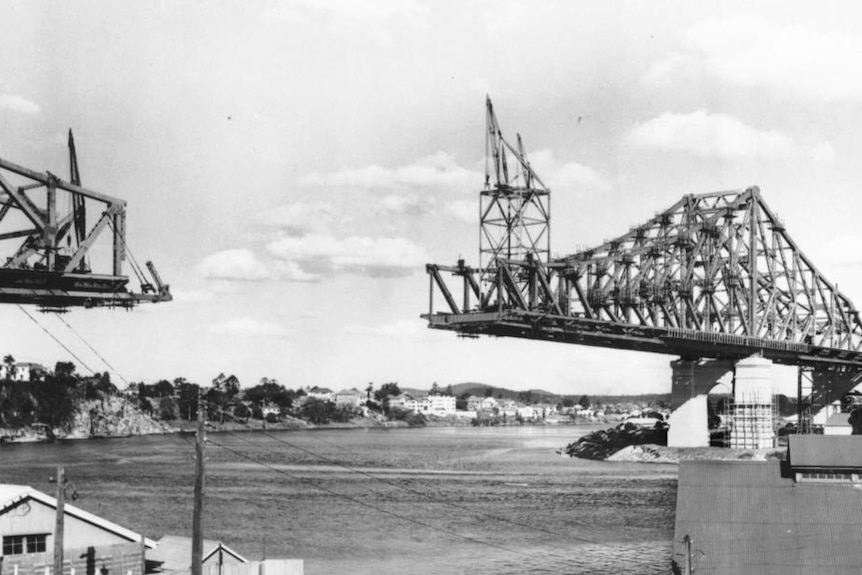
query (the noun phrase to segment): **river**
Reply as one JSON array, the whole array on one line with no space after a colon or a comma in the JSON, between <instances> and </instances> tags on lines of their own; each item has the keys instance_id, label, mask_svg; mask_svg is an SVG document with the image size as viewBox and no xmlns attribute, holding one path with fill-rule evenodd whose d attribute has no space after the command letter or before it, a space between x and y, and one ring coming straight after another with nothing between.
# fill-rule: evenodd
<instances>
[{"instance_id":1,"label":"river","mask_svg":"<svg viewBox=\"0 0 862 575\"><path fill-rule=\"evenodd\" d=\"M303 558L307 575L351 574L414 575L460 573L486 575L563 573L600 575L669 573L676 492L676 465L594 462L560 456L555 452L591 429L583 427L549 427L366 429L210 434L207 450L205 537L220 540L248 558ZM192 437L177 435L0 446L0 482L26 484L49 493L54 489L47 481L60 463L81 494L75 505L155 539L165 534L188 535L191 529L194 452Z\"/></svg>"}]
</instances>

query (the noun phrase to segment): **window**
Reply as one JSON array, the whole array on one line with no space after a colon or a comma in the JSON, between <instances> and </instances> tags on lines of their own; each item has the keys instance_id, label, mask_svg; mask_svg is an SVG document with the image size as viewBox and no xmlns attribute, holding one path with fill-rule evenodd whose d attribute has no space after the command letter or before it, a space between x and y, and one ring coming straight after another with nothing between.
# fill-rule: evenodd
<instances>
[{"instance_id":1,"label":"window","mask_svg":"<svg viewBox=\"0 0 862 575\"><path fill-rule=\"evenodd\" d=\"M29 535L16 535L3 537L3 555L15 555L27 553L37 553L46 551L46 544L47 534L33 534Z\"/></svg>"}]
</instances>

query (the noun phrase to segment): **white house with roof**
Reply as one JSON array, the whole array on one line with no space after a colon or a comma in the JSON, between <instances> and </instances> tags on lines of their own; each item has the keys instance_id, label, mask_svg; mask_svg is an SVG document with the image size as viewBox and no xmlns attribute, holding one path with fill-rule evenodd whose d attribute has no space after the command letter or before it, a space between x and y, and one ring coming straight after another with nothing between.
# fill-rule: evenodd
<instances>
[{"instance_id":1,"label":"white house with roof","mask_svg":"<svg viewBox=\"0 0 862 575\"><path fill-rule=\"evenodd\" d=\"M439 415L454 414L456 410L456 397L448 395L438 395L429 395L420 399L418 407L419 412Z\"/></svg>"},{"instance_id":2,"label":"white house with roof","mask_svg":"<svg viewBox=\"0 0 862 575\"><path fill-rule=\"evenodd\" d=\"M32 559L39 554L51 554L54 548L54 534L57 506L57 499L25 485L0 484L0 537L2 541L2 562L4 571L13 572L16 565L32 564ZM80 554L70 552L92 549L94 556L101 550L127 544L139 546L143 543L147 549L155 549L156 543L138 533L69 504L64 506L64 527L63 548L70 551L69 557L72 561L85 560ZM140 575L142 570L141 553L137 551L138 562L134 575Z\"/></svg>"},{"instance_id":3,"label":"white house with roof","mask_svg":"<svg viewBox=\"0 0 862 575\"><path fill-rule=\"evenodd\" d=\"M366 399L366 394L354 388L348 389L342 390L336 393L334 397L334 401L338 406L359 407Z\"/></svg>"},{"instance_id":4,"label":"white house with roof","mask_svg":"<svg viewBox=\"0 0 862 575\"><path fill-rule=\"evenodd\" d=\"M8 379L15 381L37 381L43 379L48 370L41 364L33 362L18 362L12 365L11 373L9 373L9 367L5 364L0 364L0 379L7 380L7 374L9 375Z\"/></svg>"},{"instance_id":5,"label":"white house with roof","mask_svg":"<svg viewBox=\"0 0 862 575\"><path fill-rule=\"evenodd\" d=\"M328 388L315 386L307 390L307 397L317 399L323 401L334 401L335 397L335 392Z\"/></svg>"}]
</instances>

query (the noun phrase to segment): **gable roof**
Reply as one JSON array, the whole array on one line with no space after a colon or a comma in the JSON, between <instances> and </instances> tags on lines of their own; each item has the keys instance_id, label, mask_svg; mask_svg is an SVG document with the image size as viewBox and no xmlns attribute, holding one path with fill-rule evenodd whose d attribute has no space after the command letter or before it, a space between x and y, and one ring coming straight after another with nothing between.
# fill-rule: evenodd
<instances>
[{"instance_id":1,"label":"gable roof","mask_svg":"<svg viewBox=\"0 0 862 575\"><path fill-rule=\"evenodd\" d=\"M9 484L0 484L0 515L28 500L35 500L49 507L57 509L57 499L52 497L29 486ZM121 537L131 542L140 542L142 535L102 518L69 504L64 504L65 515L84 521ZM149 549L154 549L157 544L152 540L145 538L144 543Z\"/></svg>"},{"instance_id":2,"label":"gable roof","mask_svg":"<svg viewBox=\"0 0 862 575\"><path fill-rule=\"evenodd\" d=\"M162 571L187 571L191 562L192 537L165 535L158 542L158 547L148 558L162 563L161 567ZM240 563L248 563L247 559L219 541L204 538L202 561L205 562L220 550L236 558Z\"/></svg>"},{"instance_id":3,"label":"gable roof","mask_svg":"<svg viewBox=\"0 0 862 575\"><path fill-rule=\"evenodd\" d=\"M862 542L862 501L858 490L844 484L798 483L781 475L781 462L699 461L680 462L675 529L674 553L684 553L682 538L687 535L693 540L692 551L697 551L697 570L714 575L795 573L827 573L831 575L848 575L858 573Z\"/></svg>"},{"instance_id":4,"label":"gable roof","mask_svg":"<svg viewBox=\"0 0 862 575\"><path fill-rule=\"evenodd\" d=\"M862 468L862 436L810 435L789 435L789 460L792 468L803 467L836 468Z\"/></svg>"}]
</instances>

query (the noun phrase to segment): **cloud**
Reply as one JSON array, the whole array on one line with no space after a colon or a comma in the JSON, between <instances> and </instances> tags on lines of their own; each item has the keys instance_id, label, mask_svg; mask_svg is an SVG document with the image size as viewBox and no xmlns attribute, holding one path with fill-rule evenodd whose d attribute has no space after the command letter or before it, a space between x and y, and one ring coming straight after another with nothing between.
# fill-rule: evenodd
<instances>
[{"instance_id":1,"label":"cloud","mask_svg":"<svg viewBox=\"0 0 862 575\"><path fill-rule=\"evenodd\" d=\"M332 275L343 272L378 277L400 277L412 274L423 266L429 259L424 249L406 238L373 238L356 236L340 239L324 234L312 234L304 237L285 237L268 244L267 249L272 256L297 268L308 274L319 275Z\"/></svg>"},{"instance_id":2,"label":"cloud","mask_svg":"<svg viewBox=\"0 0 862 575\"><path fill-rule=\"evenodd\" d=\"M243 317L212 326L210 332L217 335L227 336L241 338L282 338L287 336L287 330L281 325L275 322L254 320L254 319Z\"/></svg>"},{"instance_id":3,"label":"cloud","mask_svg":"<svg viewBox=\"0 0 862 575\"><path fill-rule=\"evenodd\" d=\"M653 65L643 78L646 83L660 83L678 80L680 76L705 73L723 82L739 86L766 89L780 98L800 98L821 102L854 102L862 96L862 42L854 36L833 32L826 34L797 24L782 26L770 22L751 20L709 20L695 24L685 35L688 51L675 54Z\"/></svg>"},{"instance_id":4,"label":"cloud","mask_svg":"<svg viewBox=\"0 0 862 575\"><path fill-rule=\"evenodd\" d=\"M291 235L302 235L306 233L326 229L335 217L335 209L328 203L305 203L299 202L297 203L280 205L261 214L261 220L267 224Z\"/></svg>"},{"instance_id":5,"label":"cloud","mask_svg":"<svg viewBox=\"0 0 862 575\"><path fill-rule=\"evenodd\" d=\"M596 170L575 161L564 162L556 158L552 150L540 150L529 154L530 164L545 184L553 190L571 188L588 191L608 191L612 188L611 184L600 175Z\"/></svg>"},{"instance_id":6,"label":"cloud","mask_svg":"<svg viewBox=\"0 0 862 575\"><path fill-rule=\"evenodd\" d=\"M41 113L41 109L39 105L18 95L0 94L0 109L5 109L17 113L27 115L36 115Z\"/></svg>"},{"instance_id":7,"label":"cloud","mask_svg":"<svg viewBox=\"0 0 862 575\"><path fill-rule=\"evenodd\" d=\"M634 127L627 136L627 140L631 145L668 151L681 151L704 157L786 159L800 157L807 157L821 161L832 161L835 150L826 142L818 142L802 145L782 132L758 130L729 115L699 110L686 114L668 112Z\"/></svg>"},{"instance_id":8,"label":"cloud","mask_svg":"<svg viewBox=\"0 0 862 575\"><path fill-rule=\"evenodd\" d=\"M220 279L234 281L258 281L271 279L272 275L265 265L259 260L253 252L247 249L231 249L212 254L204 258L199 267L199 271L204 278L213 279Z\"/></svg>"},{"instance_id":9,"label":"cloud","mask_svg":"<svg viewBox=\"0 0 862 575\"><path fill-rule=\"evenodd\" d=\"M446 204L446 211L457 219L467 223L478 224L479 220L478 205L478 200L457 200Z\"/></svg>"},{"instance_id":10,"label":"cloud","mask_svg":"<svg viewBox=\"0 0 862 575\"><path fill-rule=\"evenodd\" d=\"M329 187L359 190L392 192L398 190L401 194L406 189L439 190L473 190L484 181L484 174L459 166L452 157L442 151L437 154L423 158L409 165L393 168L386 168L376 165L330 173L313 172L300 177L298 183L306 186Z\"/></svg>"},{"instance_id":11,"label":"cloud","mask_svg":"<svg viewBox=\"0 0 862 575\"><path fill-rule=\"evenodd\" d=\"M401 214L413 216L421 216L426 215L432 211L435 201L432 196L421 196L414 194L407 194L403 195L395 194L389 194L380 201L380 205L383 210L390 214Z\"/></svg>"}]
</instances>

